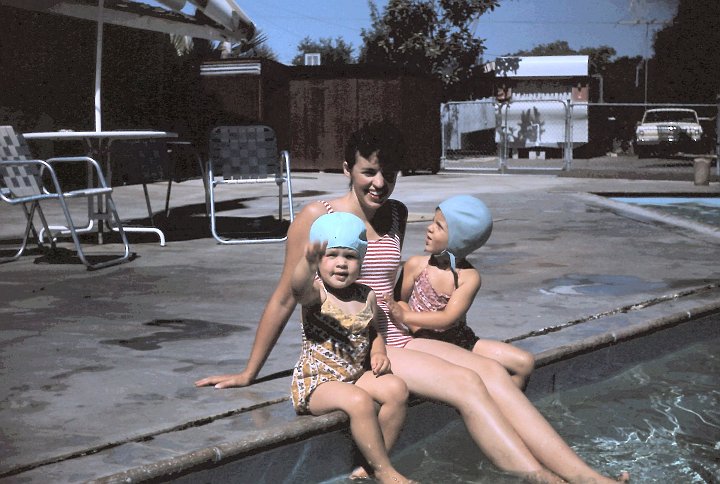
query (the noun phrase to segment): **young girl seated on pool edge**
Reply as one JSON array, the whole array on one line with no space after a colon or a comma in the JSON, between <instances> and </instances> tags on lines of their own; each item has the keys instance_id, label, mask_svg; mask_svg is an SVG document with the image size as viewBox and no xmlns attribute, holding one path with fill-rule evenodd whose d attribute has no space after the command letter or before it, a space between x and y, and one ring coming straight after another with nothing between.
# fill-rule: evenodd
<instances>
[{"instance_id":1,"label":"young girl seated on pool edge","mask_svg":"<svg viewBox=\"0 0 720 484\"><path fill-rule=\"evenodd\" d=\"M336 212L319 217L310 228L310 242L306 245L305 252L295 269L291 280L293 295L302 307L302 321L303 337L301 356L293 372L291 400L297 413L320 415L336 410L344 411L349 416L351 433L359 449L367 461L375 478L382 483L411 483L393 467L387 454L397 438L405 419L408 390L403 380L390 373L390 362L387 356L383 338L377 330L371 332L371 326L376 325L377 304L375 294L370 287L356 282L367 247L365 224L357 216L343 212ZM370 371L365 372L364 365L368 350L370 354Z\"/></svg>"},{"instance_id":2,"label":"young girl seated on pool edge","mask_svg":"<svg viewBox=\"0 0 720 484\"><path fill-rule=\"evenodd\" d=\"M481 285L481 275L466 259L468 255L484 245L492 231L492 219L489 209L481 200L469 195L459 195L441 202L437 208L433 219L426 232L425 251L431 255L411 256L403 267L398 294L399 303L387 297L394 323L406 327L413 337L437 339L451 343L488 358L498 361L512 374L512 379L519 388L524 388L528 378L534 367L534 357L531 353L501 341L479 338L466 323L466 315Z\"/></svg>"}]
</instances>

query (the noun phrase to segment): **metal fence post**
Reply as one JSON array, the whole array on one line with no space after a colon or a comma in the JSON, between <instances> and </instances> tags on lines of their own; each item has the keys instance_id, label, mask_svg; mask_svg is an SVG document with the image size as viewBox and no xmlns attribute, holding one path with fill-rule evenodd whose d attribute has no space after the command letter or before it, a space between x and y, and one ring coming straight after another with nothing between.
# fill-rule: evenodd
<instances>
[{"instance_id":1,"label":"metal fence post","mask_svg":"<svg viewBox=\"0 0 720 484\"><path fill-rule=\"evenodd\" d=\"M716 158L716 174L720 177L720 94L718 94L716 98L717 102L716 127L716 148L715 152Z\"/></svg>"},{"instance_id":2,"label":"metal fence post","mask_svg":"<svg viewBox=\"0 0 720 484\"><path fill-rule=\"evenodd\" d=\"M447 104L441 102L440 110L441 124L441 149L440 170L446 170L446 151L447 147L446 142L446 127L447 117L449 117L444 114L447 110Z\"/></svg>"},{"instance_id":3,"label":"metal fence post","mask_svg":"<svg viewBox=\"0 0 720 484\"><path fill-rule=\"evenodd\" d=\"M564 162L563 171L569 171L572 160L572 104L570 99L567 103L563 102L565 110L565 130L564 155Z\"/></svg>"},{"instance_id":4,"label":"metal fence post","mask_svg":"<svg viewBox=\"0 0 720 484\"><path fill-rule=\"evenodd\" d=\"M508 135L507 131L508 129L507 124L508 110L509 104L505 103L499 103L499 109L501 124L501 145L499 148L500 153L499 160L499 169L500 173L505 173L506 166L507 162L508 150ZM503 119L503 107L505 107L505 116Z\"/></svg>"}]
</instances>

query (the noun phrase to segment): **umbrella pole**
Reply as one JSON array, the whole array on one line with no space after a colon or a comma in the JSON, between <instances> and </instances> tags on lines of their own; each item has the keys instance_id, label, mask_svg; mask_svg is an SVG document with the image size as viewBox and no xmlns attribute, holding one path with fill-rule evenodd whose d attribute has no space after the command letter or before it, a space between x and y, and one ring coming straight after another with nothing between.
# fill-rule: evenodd
<instances>
[{"instance_id":1,"label":"umbrella pole","mask_svg":"<svg viewBox=\"0 0 720 484\"><path fill-rule=\"evenodd\" d=\"M101 91L102 54L103 42L103 20L104 0L98 0L97 27L96 56L95 83L94 106L95 128L96 132L102 131Z\"/></svg>"}]
</instances>

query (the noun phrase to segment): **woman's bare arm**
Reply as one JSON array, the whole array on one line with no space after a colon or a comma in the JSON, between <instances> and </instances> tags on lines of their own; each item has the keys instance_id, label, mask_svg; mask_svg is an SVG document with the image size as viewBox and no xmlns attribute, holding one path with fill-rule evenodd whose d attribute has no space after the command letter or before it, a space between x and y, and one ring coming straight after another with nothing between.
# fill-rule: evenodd
<instances>
[{"instance_id":1,"label":"woman's bare arm","mask_svg":"<svg viewBox=\"0 0 720 484\"><path fill-rule=\"evenodd\" d=\"M286 243L285 260L282 272L278 284L269 299L258 325L251 352L246 367L242 372L235 374L216 375L204 378L195 382L195 386L204 386L213 385L217 388L224 388L250 385L261 369L295 308L297 303L292 293L291 283L292 275L298 263L303 256L303 252L308 239L310 226L320 216L326 212L322 205L318 203L313 203L306 206L297 216L288 229L288 238Z\"/></svg>"}]
</instances>

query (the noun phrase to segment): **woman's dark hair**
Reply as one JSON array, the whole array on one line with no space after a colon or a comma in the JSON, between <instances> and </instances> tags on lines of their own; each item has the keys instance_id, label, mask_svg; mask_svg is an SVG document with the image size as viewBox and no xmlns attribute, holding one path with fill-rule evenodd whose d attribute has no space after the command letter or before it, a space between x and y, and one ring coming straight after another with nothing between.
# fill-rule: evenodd
<instances>
[{"instance_id":1,"label":"woman's dark hair","mask_svg":"<svg viewBox=\"0 0 720 484\"><path fill-rule=\"evenodd\" d=\"M377 151L379 160L386 170L398 170L402 168L406 147L399 129L391 122L384 120L366 124L358 130L352 133L346 144L345 151L345 160L351 170L354 165L356 153L366 158Z\"/></svg>"}]
</instances>

